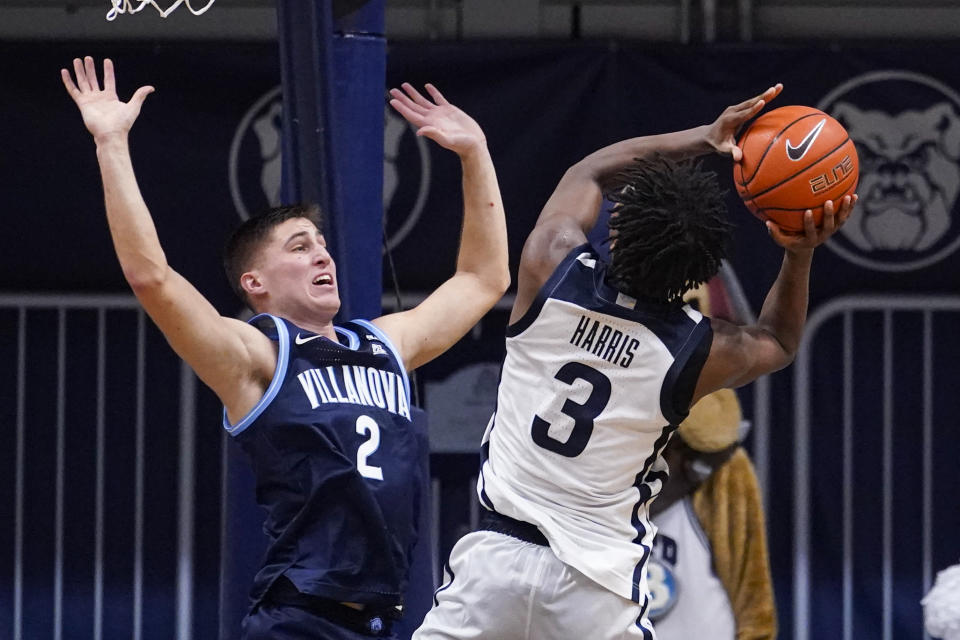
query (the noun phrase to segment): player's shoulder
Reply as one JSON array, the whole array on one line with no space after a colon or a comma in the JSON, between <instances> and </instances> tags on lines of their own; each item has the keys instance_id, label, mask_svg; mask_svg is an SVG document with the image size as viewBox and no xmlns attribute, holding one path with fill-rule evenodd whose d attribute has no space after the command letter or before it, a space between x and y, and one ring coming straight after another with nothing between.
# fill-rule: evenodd
<instances>
[{"instance_id":1,"label":"player's shoulder","mask_svg":"<svg viewBox=\"0 0 960 640\"><path fill-rule=\"evenodd\" d=\"M587 238L579 227L565 219L560 218L541 222L529 234L524 246L521 256L518 286L534 286L538 288L543 285L574 248L587 244Z\"/></svg>"}]
</instances>

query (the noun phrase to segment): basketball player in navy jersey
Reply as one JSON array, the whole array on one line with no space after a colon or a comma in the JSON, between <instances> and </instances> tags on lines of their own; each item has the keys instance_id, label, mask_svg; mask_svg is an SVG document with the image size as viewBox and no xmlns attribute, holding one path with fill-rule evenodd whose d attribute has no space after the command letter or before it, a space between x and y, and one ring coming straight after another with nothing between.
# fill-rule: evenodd
<instances>
[{"instance_id":1,"label":"basketball player in navy jersey","mask_svg":"<svg viewBox=\"0 0 960 640\"><path fill-rule=\"evenodd\" d=\"M122 269L137 298L175 350L224 403L224 426L250 456L257 481L257 499L267 511L265 526L271 543L252 590L254 606L242 625L244 639L351 639L392 636L390 625L405 586L410 551L414 541L418 483L416 446L410 423L410 401L406 372L438 356L463 336L501 296L509 284L505 219L495 173L481 128L428 84L430 101L408 85L393 90L391 104L424 135L458 154L462 163L464 202L463 233L455 274L413 310L334 326L333 321L340 305L336 267L327 249L315 208L285 207L245 222L229 240L225 260L231 284L258 315L248 323L221 316L197 290L167 264L153 222L137 186L127 144L128 133L152 87L141 87L126 104L117 98L112 62L105 59L101 91L93 61L88 57L60 75L95 141L105 194L108 224Z\"/></svg>"},{"instance_id":2,"label":"basketball player in navy jersey","mask_svg":"<svg viewBox=\"0 0 960 640\"><path fill-rule=\"evenodd\" d=\"M625 140L595 152L568 169L545 206L523 249L496 408L483 440L478 494L484 508L480 530L463 537L451 552L446 579L414 640L486 639L509 640L599 640L655 637L647 616L649 597L645 570L655 532L647 513L668 472L660 453L694 401L717 389L739 386L789 365L798 346L805 321L812 252L845 222L857 197L826 205L822 228L815 228L810 210L805 213L805 232L790 236L768 221L769 234L784 250L783 263L755 326L742 327L706 318L682 302L683 293L717 273L730 229L716 176L700 170L689 158L714 152L741 160L734 133L782 90L778 84L760 95L725 110L713 124L675 133ZM615 203L610 222L611 260L608 265L587 242L587 234L596 223L604 193Z\"/></svg>"}]
</instances>

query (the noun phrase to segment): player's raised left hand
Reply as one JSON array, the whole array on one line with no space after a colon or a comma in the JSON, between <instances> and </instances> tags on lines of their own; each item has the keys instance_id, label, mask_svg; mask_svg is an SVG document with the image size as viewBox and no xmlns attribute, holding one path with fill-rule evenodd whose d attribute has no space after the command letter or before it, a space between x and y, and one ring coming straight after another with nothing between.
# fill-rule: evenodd
<instances>
[{"instance_id":1,"label":"player's raised left hand","mask_svg":"<svg viewBox=\"0 0 960 640\"><path fill-rule=\"evenodd\" d=\"M822 223L820 227L815 226L812 209L805 211L803 219L804 229L803 233L794 233L786 232L770 219L765 222L771 236L776 243L788 251L798 253L812 250L822 244L841 228L850 216L858 199L857 194L845 196L839 203L839 207L831 200L825 201Z\"/></svg>"},{"instance_id":2,"label":"player's raised left hand","mask_svg":"<svg viewBox=\"0 0 960 640\"><path fill-rule=\"evenodd\" d=\"M152 86L143 86L138 89L127 103L120 101L116 92L113 62L109 59L103 59L103 89L99 85L93 57L87 56L82 61L78 58L74 59L73 66L76 83L67 69L61 69L62 81L68 93L79 108L85 125L96 141L100 141L113 135L126 135L139 115L144 99L155 90Z\"/></svg>"},{"instance_id":3,"label":"player's raised left hand","mask_svg":"<svg viewBox=\"0 0 960 640\"><path fill-rule=\"evenodd\" d=\"M707 134L707 141L719 154L731 156L732 160L739 163L742 158L742 152L736 143L736 134L743 125L757 114L782 91L783 85L778 83L760 94L738 104L727 107L709 127Z\"/></svg>"},{"instance_id":4,"label":"player's raised left hand","mask_svg":"<svg viewBox=\"0 0 960 640\"><path fill-rule=\"evenodd\" d=\"M425 87L433 101L427 99L408 83L402 83L403 91L395 88L390 90L391 106L413 125L418 128L417 135L423 135L463 157L468 156L486 145L485 135L480 127L471 117L455 106L449 103L433 85L428 83Z\"/></svg>"}]
</instances>

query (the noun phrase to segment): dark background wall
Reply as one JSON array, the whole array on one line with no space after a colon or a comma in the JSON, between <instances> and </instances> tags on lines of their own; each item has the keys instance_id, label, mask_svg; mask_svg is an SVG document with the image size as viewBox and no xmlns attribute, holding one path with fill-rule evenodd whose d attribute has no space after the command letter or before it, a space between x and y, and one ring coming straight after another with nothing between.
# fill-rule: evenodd
<instances>
[{"instance_id":1,"label":"dark background wall","mask_svg":"<svg viewBox=\"0 0 960 640\"><path fill-rule=\"evenodd\" d=\"M388 84L432 82L485 126L508 212L513 272L526 233L565 167L599 146L625 137L685 128L711 121L723 107L780 80L787 86L779 102L834 107L841 99L876 117L851 123L894 152L861 156L865 168L915 186L927 212L936 193L944 199L947 224L937 237L866 246L847 236L820 250L814 267L811 312L874 296L879 306L824 318L802 380L793 369L771 377L768 424L765 480L782 637L793 637L798 601L811 636L834 637L844 623L844 593L852 593L856 637L922 638L919 602L931 571L956 561L958 547L948 534L960 521L953 497L960 485L950 458L960 439L954 425L957 345L952 298L957 289L957 150L953 141L960 115L956 46L946 43L652 45L623 40L552 42L396 42L388 51ZM218 267L222 238L239 219L239 210L263 207L272 192L271 110L280 76L273 43L188 41L108 42L6 42L0 46L0 119L6 152L0 155L0 200L5 224L0 262L2 380L0 408L6 447L0 447L0 548L21 551L0 556L0 630L14 625L15 575L21 576L23 638L51 637L52 610L61 607L64 637L88 637L94 628L96 520L98 415L103 415L103 637L130 637L132 580L139 574L144 595L142 638L173 638L178 618L178 565L183 553L183 464L188 467L193 635L212 638L216 625L222 445L217 402L204 388L182 395L178 366L159 334L130 311L105 311L102 335L96 311L58 312L60 294L127 293L109 242L92 144L59 81L58 70L78 54L115 59L121 96L146 83L156 86L132 135L134 162L170 261L226 314L241 313ZM386 113L387 228L401 288L412 300L441 281L453 266L460 208L458 167L453 157L419 142ZM506 316L501 309L419 377L434 430L481 428L490 402ZM469 429L433 457L441 495L439 527L441 556L469 522L474 456L462 445L473 437ZM731 219L738 223L732 263L755 310L779 267L779 253L758 224L731 196ZM470 371L465 402L438 410L444 381ZM186 464L182 446L183 406L191 407L196 427ZM798 566L808 567L812 597L799 596ZM104 342L103 387L99 387L96 346ZM709 159L730 189L728 163ZM944 118L910 118L943 104ZM905 128L926 141L915 147L903 142ZM57 579L65 584L63 604L51 598ZM755 393L747 388L742 395L751 416ZM56 505L57 482L66 487L64 505ZM903 311L891 311L890 300L909 300ZM881 215L885 201L881 188L873 198ZM138 529L136 495L143 495ZM102 389L107 406L95 406Z\"/></svg>"}]
</instances>

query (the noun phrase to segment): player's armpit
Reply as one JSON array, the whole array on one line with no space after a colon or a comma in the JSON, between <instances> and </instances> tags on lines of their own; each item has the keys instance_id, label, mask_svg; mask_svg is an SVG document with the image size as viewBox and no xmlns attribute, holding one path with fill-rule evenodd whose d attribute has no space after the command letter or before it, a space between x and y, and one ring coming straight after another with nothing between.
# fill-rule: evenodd
<instances>
[{"instance_id":1,"label":"player's armpit","mask_svg":"<svg viewBox=\"0 0 960 640\"><path fill-rule=\"evenodd\" d=\"M694 403L705 395L722 388L735 388L749 383L764 375L777 371L789 365L793 360L795 354L778 341L773 334L757 326L747 326L741 327L715 318L710 320L714 331L714 335L710 353L698 379L693 399Z\"/></svg>"},{"instance_id":2,"label":"player's armpit","mask_svg":"<svg viewBox=\"0 0 960 640\"><path fill-rule=\"evenodd\" d=\"M138 300L174 350L225 405L230 421L240 419L257 403L272 378L276 364L277 353L275 344L256 328L242 321L222 316L192 284L168 266L163 276L148 282L138 282L133 288Z\"/></svg>"},{"instance_id":3,"label":"player's armpit","mask_svg":"<svg viewBox=\"0 0 960 640\"><path fill-rule=\"evenodd\" d=\"M448 349L473 328L503 295L504 289L492 286L470 272L457 272L417 306L407 311L386 315L373 320L374 324L384 331L399 351L407 370L411 371L435 358Z\"/></svg>"}]
</instances>

